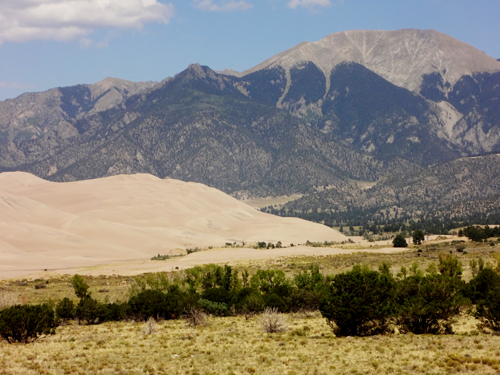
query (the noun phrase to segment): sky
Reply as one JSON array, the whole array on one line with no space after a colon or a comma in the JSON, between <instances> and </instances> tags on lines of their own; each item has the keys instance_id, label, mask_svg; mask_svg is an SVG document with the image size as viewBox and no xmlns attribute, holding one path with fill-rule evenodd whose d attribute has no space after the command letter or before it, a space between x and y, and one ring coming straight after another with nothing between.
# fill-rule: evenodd
<instances>
[{"instance_id":1,"label":"sky","mask_svg":"<svg viewBox=\"0 0 500 375\"><path fill-rule=\"evenodd\" d=\"M395 30L405 28L434 29L467 43L496 58L500 58L500 0L0 0L0 100L16 97L25 92L40 92L56 87L95 83L109 76L135 81L158 81L183 71L191 62L206 65L215 70L232 69L241 72L303 41L316 41L331 33L357 29Z\"/></svg>"}]
</instances>

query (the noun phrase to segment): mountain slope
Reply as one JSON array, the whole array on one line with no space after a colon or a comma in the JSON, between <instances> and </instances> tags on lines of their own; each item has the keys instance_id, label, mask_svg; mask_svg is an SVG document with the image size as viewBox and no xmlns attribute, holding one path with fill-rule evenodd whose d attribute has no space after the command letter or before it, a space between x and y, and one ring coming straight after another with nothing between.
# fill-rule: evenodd
<instances>
[{"instance_id":1,"label":"mountain slope","mask_svg":"<svg viewBox=\"0 0 500 375\"><path fill-rule=\"evenodd\" d=\"M237 89L231 79L217 74L207 67L192 65L188 69L149 93L130 98L125 104L126 109L118 108L82 118L75 123L78 133L73 139L62 139L50 149L45 146L49 139L43 138L19 143L17 149L21 156L11 162L15 167L55 181L70 181L126 173L150 173L160 177L168 177L204 183L232 194L265 196L309 191L315 185L341 184L346 178L375 180L389 167L396 170L411 168L411 164L399 158L388 161L381 161L371 156L362 154L309 126L285 111L248 98ZM0 149L0 158L8 159L9 153Z\"/></svg>"},{"instance_id":2,"label":"mountain slope","mask_svg":"<svg viewBox=\"0 0 500 375\"><path fill-rule=\"evenodd\" d=\"M422 169L418 172L404 173L392 173L369 189L361 189L354 187L340 189L336 188L310 193L299 199L284 205L281 212L276 212L270 207L263 211L285 215L287 211L309 218L316 216L316 220L337 221L342 218L358 223L374 220L403 222L423 218L443 220L463 220L475 216L486 217L490 214L500 218L500 207L498 203L500 195L500 153L485 156L462 158L443 164ZM306 215L313 206L315 209L312 215Z\"/></svg>"},{"instance_id":3,"label":"mountain slope","mask_svg":"<svg viewBox=\"0 0 500 375\"><path fill-rule=\"evenodd\" d=\"M316 42L304 42L265 61L246 71L232 74L242 77L261 70L281 67L285 71L306 62L312 62L322 71L327 78L334 67L343 62L355 62L364 66L394 84L412 91L419 91L423 76L437 72L442 73L447 83L453 85L463 76L481 72L493 72L500 71L500 65L498 61L473 47L435 30L404 29L393 31L371 30L357 30L334 33Z\"/></svg>"},{"instance_id":4,"label":"mountain slope","mask_svg":"<svg viewBox=\"0 0 500 375\"><path fill-rule=\"evenodd\" d=\"M333 187L343 194L351 188L350 179L374 182L390 175L413 176L438 165L463 157L500 151L500 63L470 46L432 30L401 30L397 31L356 31L333 34L318 42L301 44L280 54L244 73L219 74L196 63L177 75L160 83L134 84L110 79L91 86L83 85L24 96L0 104L0 139L0 171L27 171L54 181L72 181L126 173L148 173L158 176L205 183L238 197L307 194L320 187Z\"/></svg>"},{"instance_id":5,"label":"mountain slope","mask_svg":"<svg viewBox=\"0 0 500 375\"><path fill-rule=\"evenodd\" d=\"M52 89L42 93L30 93L24 94L15 99L10 99L0 103L0 145L4 145L14 141L22 141L41 138L50 134L65 138L72 138L76 132L74 125L78 119L113 108L121 106L128 97L146 92L156 86L157 82L132 82L115 78L107 78L99 82L89 85L81 85Z\"/></svg>"},{"instance_id":6,"label":"mountain slope","mask_svg":"<svg viewBox=\"0 0 500 375\"><path fill-rule=\"evenodd\" d=\"M427 116L427 122L431 129L424 132L449 143L463 155L472 155L500 150L500 119L497 115L499 107L497 101L500 96L500 62L471 46L434 30L405 29L394 31L360 30L334 33L316 42L304 42L267 60L251 69L241 73L227 72L241 79L237 85L250 97L265 100L289 111L295 115L308 121L312 118L318 123L336 122L336 116L324 112L324 105L337 95L336 83L339 67L346 64L352 66L359 64L395 85L413 92L426 98L432 114ZM372 95L372 100L366 97L365 101L375 105L379 95ZM439 163L450 159L438 158L427 163ZM396 136L397 131L393 129L392 134ZM379 89L373 86L372 91ZM350 89L350 84L344 86Z\"/></svg>"}]
</instances>

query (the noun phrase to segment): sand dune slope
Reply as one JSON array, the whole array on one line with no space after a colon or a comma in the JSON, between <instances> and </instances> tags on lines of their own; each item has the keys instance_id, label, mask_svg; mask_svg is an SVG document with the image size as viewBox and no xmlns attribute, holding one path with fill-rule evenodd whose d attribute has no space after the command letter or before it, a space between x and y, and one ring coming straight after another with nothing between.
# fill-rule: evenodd
<instances>
[{"instance_id":1,"label":"sand dune slope","mask_svg":"<svg viewBox=\"0 0 500 375\"><path fill-rule=\"evenodd\" d=\"M147 259L156 254L172 254L181 249L192 247L219 246L226 242L245 241L281 241L285 244L312 241L341 241L346 239L342 234L324 226L293 218L282 218L262 213L239 201L217 190L201 184L184 182L176 180L164 180L145 174L114 176L100 179L63 183L49 182L23 172L0 173L0 278L23 271L70 268L133 259Z\"/></svg>"}]
</instances>

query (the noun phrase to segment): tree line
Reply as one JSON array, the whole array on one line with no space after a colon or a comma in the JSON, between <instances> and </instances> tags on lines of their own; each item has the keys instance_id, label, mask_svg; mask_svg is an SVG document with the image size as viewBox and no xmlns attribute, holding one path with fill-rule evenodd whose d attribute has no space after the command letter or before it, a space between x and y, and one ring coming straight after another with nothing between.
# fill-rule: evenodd
<instances>
[{"instance_id":1,"label":"tree line","mask_svg":"<svg viewBox=\"0 0 500 375\"><path fill-rule=\"evenodd\" d=\"M244 315L247 319L269 307L284 312L319 310L337 336L364 336L398 331L402 333L428 334L451 333L454 317L467 311L480 320L480 329L500 331L500 266L485 265L481 259L471 261L473 277L468 283L462 280L462 265L458 258L450 254L440 254L438 265L432 264L423 272L415 262L409 270L403 266L395 276L387 263L382 263L376 271L357 265L347 272L326 276L321 273L318 265L314 265L292 277L287 277L282 270L259 270L251 276L247 270L239 271L229 266L205 265L172 274L158 273L136 278L130 290L130 299L122 303L102 303L94 299L83 277L76 275L71 279L77 301L66 297L54 306L46 303L41 305L16 305L0 311L0 336L9 342L31 342L44 335L54 334L58 326L64 321L77 320L79 324L91 325L110 321L160 319L178 319L194 310L217 316Z\"/></svg>"}]
</instances>

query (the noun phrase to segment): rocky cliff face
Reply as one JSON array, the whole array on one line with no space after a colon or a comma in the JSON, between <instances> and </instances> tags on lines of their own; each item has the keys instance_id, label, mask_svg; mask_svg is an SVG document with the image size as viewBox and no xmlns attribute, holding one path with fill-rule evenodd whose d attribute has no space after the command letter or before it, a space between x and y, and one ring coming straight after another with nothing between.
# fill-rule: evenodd
<instances>
[{"instance_id":1,"label":"rocky cliff face","mask_svg":"<svg viewBox=\"0 0 500 375\"><path fill-rule=\"evenodd\" d=\"M453 144L456 148L468 155L500 151L499 124L496 101L500 93L498 78L500 74L500 65L498 61L469 45L434 30L405 29L394 31L381 31L359 30L335 33L315 42L305 42L273 57L245 72L225 72L240 78L240 85L251 98L264 99L280 108L285 108L295 115L308 120L312 114L322 116L326 123L336 123L336 118L323 112L325 103L338 95L338 86L341 81L345 89L349 89L367 76L361 73L348 82L338 75L342 65L362 66L394 85L403 88L427 99L432 113L425 121L432 129L430 134ZM383 143L372 143L363 145L362 150L382 147ZM378 95L364 98L363 103L372 103L378 100ZM369 90L373 93L379 88L372 84Z\"/></svg>"}]
</instances>

